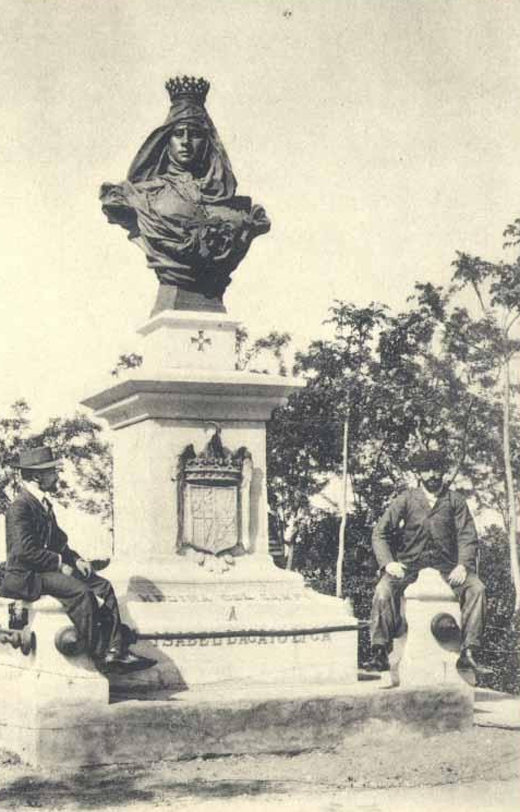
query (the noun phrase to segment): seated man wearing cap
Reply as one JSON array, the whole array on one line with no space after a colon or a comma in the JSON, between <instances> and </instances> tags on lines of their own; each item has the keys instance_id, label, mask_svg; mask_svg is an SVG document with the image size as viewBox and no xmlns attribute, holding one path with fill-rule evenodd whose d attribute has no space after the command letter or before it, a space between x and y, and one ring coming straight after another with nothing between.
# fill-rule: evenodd
<instances>
[{"instance_id":1,"label":"seated man wearing cap","mask_svg":"<svg viewBox=\"0 0 520 812\"><path fill-rule=\"evenodd\" d=\"M8 508L6 515L6 536L7 560L4 580L0 592L3 597L33 601L44 595L55 597L60 601L76 628L80 642L102 669L138 670L155 665L155 661L132 654L125 645L117 599L110 582L95 573L91 565L68 546L67 536L58 525L53 509L46 495L54 491L58 480L57 468L59 464L47 446L22 451L18 462L24 487ZM99 620L103 617L106 635L100 635Z\"/></svg>"},{"instance_id":2,"label":"seated man wearing cap","mask_svg":"<svg viewBox=\"0 0 520 812\"><path fill-rule=\"evenodd\" d=\"M444 480L447 468L444 456L438 450L430 450L417 455L413 463L419 479L419 487L404 491L393 500L374 528L372 544L381 575L374 594L371 617L372 665L378 671L388 670L388 653L392 648L392 640L403 632L400 604L405 588L415 581L421 568L430 567L438 570L451 587L459 601L461 609L461 654L457 666L463 670L471 670L478 675L489 674L490 670L478 664L475 658L475 650L479 647L484 626L486 609L485 588L476 573L476 565L478 541L475 525L465 499L447 486Z\"/></svg>"}]
</instances>

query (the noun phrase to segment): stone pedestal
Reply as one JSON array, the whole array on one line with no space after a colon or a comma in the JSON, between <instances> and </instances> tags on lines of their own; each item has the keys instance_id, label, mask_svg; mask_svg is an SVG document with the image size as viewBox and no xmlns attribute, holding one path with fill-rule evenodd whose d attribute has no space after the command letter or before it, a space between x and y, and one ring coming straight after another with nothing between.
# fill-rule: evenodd
<instances>
[{"instance_id":1,"label":"stone pedestal","mask_svg":"<svg viewBox=\"0 0 520 812\"><path fill-rule=\"evenodd\" d=\"M37 765L43 757L41 750L49 747L49 729L66 726L69 719L77 719L77 711L80 707L84 719L97 714L107 708L109 701L109 683L86 655L65 656L58 651L55 645L56 633L69 626L71 622L58 601L49 596L32 603L24 604L28 612L28 623L36 638L36 647L28 656L8 645L0 645L0 740L3 747L19 754L23 760ZM1 626L7 629L9 599L0 599ZM52 761L52 747L50 753Z\"/></svg>"},{"instance_id":2,"label":"stone pedestal","mask_svg":"<svg viewBox=\"0 0 520 812\"><path fill-rule=\"evenodd\" d=\"M342 742L350 729L357 730L374 719L430 730L464 729L471 723L472 703L460 684L452 685L453 668L427 628L435 611L459 608L423 574L408 598L409 641L402 664L403 688L389 694L357 682L357 624L344 601L307 590L300 575L277 568L269 555L267 521L265 423L299 383L282 377L235 371L231 326L225 315L159 313L144 326L144 366L84 402L113 428L115 475L115 557L106 572L119 597L123 618L141 636L134 649L157 660L157 665L146 671L104 678L86 657L63 656L55 649L55 635L70 622L58 602L48 597L29 605L29 622L37 638L37 650L28 657L6 646L0 647L0 730L3 745L34 765L58 768L105 763L131 763L225 753L281 752ZM200 494L230 511L197 514ZM223 487L223 502L212 492ZM213 353L200 362L198 354Z\"/></svg>"},{"instance_id":3,"label":"stone pedestal","mask_svg":"<svg viewBox=\"0 0 520 812\"><path fill-rule=\"evenodd\" d=\"M211 312L195 311L163 310L154 314L138 331L145 339L146 351L145 363L148 369L163 371L170 369L234 370L237 323L224 314L216 314Z\"/></svg>"},{"instance_id":4,"label":"stone pedestal","mask_svg":"<svg viewBox=\"0 0 520 812\"><path fill-rule=\"evenodd\" d=\"M408 631L404 637L396 641L396 649L401 655L398 665L399 682L402 686L451 684L468 687L465 681L459 676L456 666L459 655L458 646L448 642L444 644L435 637L433 625L444 617L451 618L454 625L460 626L460 610L458 602L451 589L436 569L426 568L420 571L417 581L409 586L405 592L405 612Z\"/></svg>"},{"instance_id":5,"label":"stone pedestal","mask_svg":"<svg viewBox=\"0 0 520 812\"><path fill-rule=\"evenodd\" d=\"M113 688L126 691L176 690L210 684L301 683L354 682L357 678L357 636L355 619L348 615L342 601L306 590L301 575L276 568L269 553L267 518L266 423L273 413L302 382L284 377L235 370L235 323L224 313L161 310L139 330L143 337L143 365L110 387L83 401L113 429L114 465L115 557L106 573L119 595L125 621L141 634L157 633L165 638L138 643L136 650L159 659L158 667L131 677L110 680ZM202 637L187 641L165 637L174 632L220 633L218 638ZM223 496L224 509L204 506ZM222 444L223 451L215 453L212 444ZM211 466L211 454L222 454ZM354 630L337 630L348 625Z\"/></svg>"}]
</instances>

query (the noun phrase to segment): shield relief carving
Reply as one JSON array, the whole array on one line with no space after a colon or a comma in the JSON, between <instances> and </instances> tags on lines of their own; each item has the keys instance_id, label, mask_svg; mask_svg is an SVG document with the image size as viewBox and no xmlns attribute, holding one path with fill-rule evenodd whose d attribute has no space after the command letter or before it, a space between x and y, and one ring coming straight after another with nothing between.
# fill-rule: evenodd
<instances>
[{"instance_id":1,"label":"shield relief carving","mask_svg":"<svg viewBox=\"0 0 520 812\"><path fill-rule=\"evenodd\" d=\"M238 489L235 485L225 486L207 486L188 483L186 487L185 498L185 528L184 539L185 543L197 549L207 553L216 554L235 547L239 542L238 529Z\"/></svg>"},{"instance_id":2,"label":"shield relief carving","mask_svg":"<svg viewBox=\"0 0 520 812\"><path fill-rule=\"evenodd\" d=\"M215 433L202 452L196 455L192 444L187 446L179 459L178 471L179 527L179 552L196 551L198 563L213 569L215 564L231 565L235 555L242 554L249 549L250 490L252 474L252 459L247 449L242 447L233 453L222 444L220 427L217 426Z\"/></svg>"}]
</instances>

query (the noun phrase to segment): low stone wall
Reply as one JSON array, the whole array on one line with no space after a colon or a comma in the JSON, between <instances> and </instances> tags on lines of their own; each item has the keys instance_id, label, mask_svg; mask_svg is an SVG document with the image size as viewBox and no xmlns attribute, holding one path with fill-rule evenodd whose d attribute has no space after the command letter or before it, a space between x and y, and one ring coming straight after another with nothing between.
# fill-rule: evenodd
<instances>
[{"instance_id":1,"label":"low stone wall","mask_svg":"<svg viewBox=\"0 0 520 812\"><path fill-rule=\"evenodd\" d=\"M471 693L454 686L384 690L376 684L366 683L352 688L261 688L248 692L188 691L166 701L127 701L113 704L103 709L72 710L65 718L54 709L41 707L31 727L24 728L24 719L19 719L16 734L16 749L23 759L39 767L67 769L85 765L142 763L213 755L291 752L347 746L350 735L368 730L372 721L422 732L426 735L464 729L472 726L473 706ZM5 717L0 719L0 736L9 735ZM13 747L13 740L3 739L0 744L8 749Z\"/></svg>"}]
</instances>

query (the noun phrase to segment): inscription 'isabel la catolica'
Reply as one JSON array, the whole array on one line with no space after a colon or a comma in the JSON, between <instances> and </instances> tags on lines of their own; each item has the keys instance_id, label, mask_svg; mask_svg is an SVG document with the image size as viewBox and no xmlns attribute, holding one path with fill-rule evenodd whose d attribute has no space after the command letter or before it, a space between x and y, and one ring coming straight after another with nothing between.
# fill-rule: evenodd
<instances>
[{"instance_id":1,"label":"inscription 'isabel la catolica'","mask_svg":"<svg viewBox=\"0 0 520 812\"><path fill-rule=\"evenodd\" d=\"M330 632L323 632L309 635L307 634L280 636L247 635L230 637L181 639L156 639L149 641L156 647L164 648L175 647L196 647L242 645L254 644L255 645L271 645L291 643L295 643L299 644L304 643L327 642L332 640Z\"/></svg>"}]
</instances>

